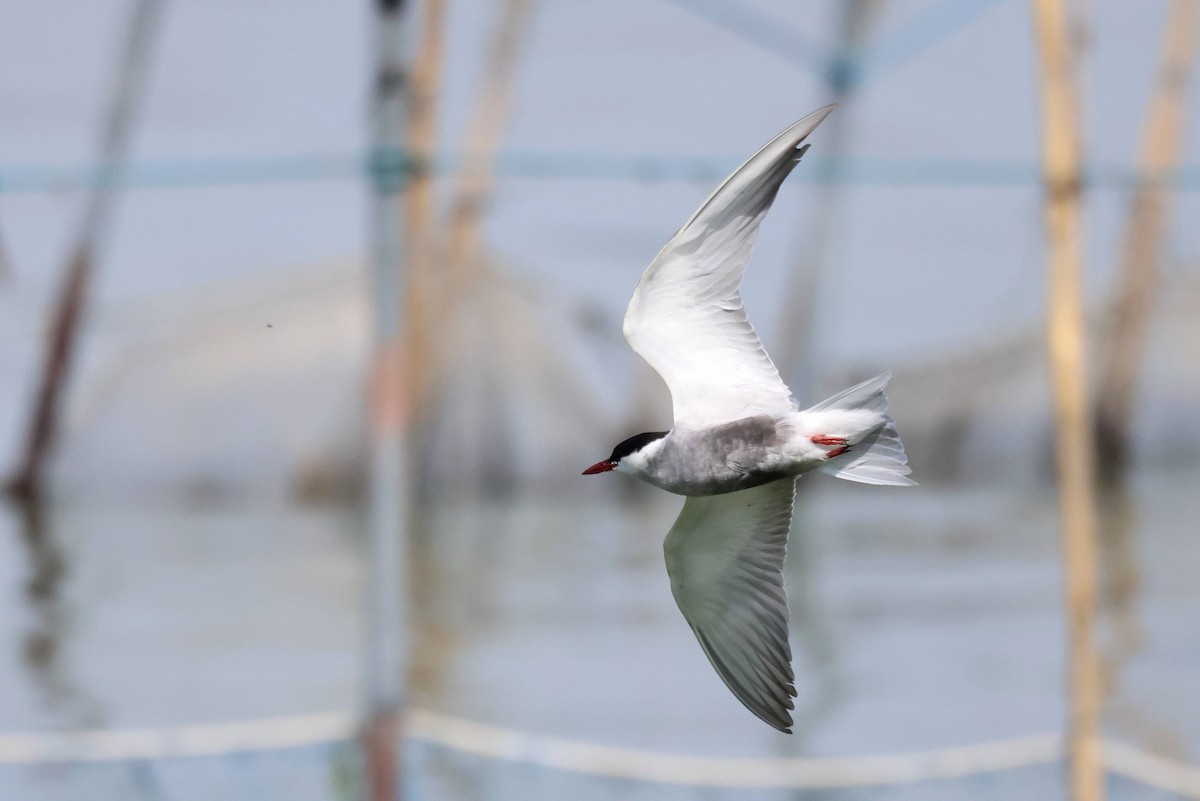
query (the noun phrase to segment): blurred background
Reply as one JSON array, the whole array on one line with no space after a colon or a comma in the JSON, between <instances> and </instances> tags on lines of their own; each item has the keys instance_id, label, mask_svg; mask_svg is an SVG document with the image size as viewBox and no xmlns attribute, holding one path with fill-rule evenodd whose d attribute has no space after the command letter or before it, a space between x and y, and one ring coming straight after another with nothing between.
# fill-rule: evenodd
<instances>
[{"instance_id":1,"label":"blurred background","mask_svg":"<svg viewBox=\"0 0 1200 801\"><path fill-rule=\"evenodd\" d=\"M422 799L737 798L1063 798L1067 654L1047 351L1041 80L1030 5L1022 0L612 0L467 0L367 3L199 0L0 1L0 476L11 490L0 504L0 799L355 799L369 794ZM1100 443L1098 640L1111 798L1200 798L1200 538L1200 226L1200 138L1195 131L1198 0L1081 0L1071 5L1082 127L1085 317ZM670 427L670 397L621 339L620 318L643 268L727 172L795 119L837 101L765 222L743 295L764 342L803 404L890 369L892 406L920 487L900 491L805 477L786 564L798 687L795 736L781 736L743 710L708 665L671 598L660 545L681 501L618 476L578 476L630 434ZM357 736L400 706L408 709L396 743ZM400 20L402 47L390 54L386 35Z\"/></svg>"}]
</instances>

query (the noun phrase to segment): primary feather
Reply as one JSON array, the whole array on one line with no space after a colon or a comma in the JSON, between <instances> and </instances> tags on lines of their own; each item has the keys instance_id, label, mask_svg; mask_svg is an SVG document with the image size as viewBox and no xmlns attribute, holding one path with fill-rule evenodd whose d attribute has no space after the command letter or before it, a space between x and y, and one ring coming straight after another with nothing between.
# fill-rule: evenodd
<instances>
[{"instance_id":1,"label":"primary feather","mask_svg":"<svg viewBox=\"0 0 1200 801\"><path fill-rule=\"evenodd\" d=\"M780 186L807 149L800 144L835 107L827 106L789 127L739 167L666 244L646 270L630 302L624 321L624 336L634 351L661 375L672 395L675 429L693 430L761 413L776 414L796 408L790 394L748 320L740 297L740 284L762 220L774 200Z\"/></svg>"}]
</instances>

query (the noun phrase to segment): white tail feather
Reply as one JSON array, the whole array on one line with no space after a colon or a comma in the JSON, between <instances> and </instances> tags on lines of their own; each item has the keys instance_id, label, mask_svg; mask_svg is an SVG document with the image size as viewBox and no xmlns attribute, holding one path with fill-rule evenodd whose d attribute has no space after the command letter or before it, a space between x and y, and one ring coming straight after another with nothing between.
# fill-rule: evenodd
<instances>
[{"instance_id":1,"label":"white tail feather","mask_svg":"<svg viewBox=\"0 0 1200 801\"><path fill-rule=\"evenodd\" d=\"M885 373L850 388L812 407L809 411L840 410L864 410L881 414L885 423L856 445L845 456L836 457L820 469L841 479L876 485L910 486L917 483L908 477L911 471L907 464L907 457L893 420L889 413L888 402L884 390L891 377L891 373Z\"/></svg>"}]
</instances>

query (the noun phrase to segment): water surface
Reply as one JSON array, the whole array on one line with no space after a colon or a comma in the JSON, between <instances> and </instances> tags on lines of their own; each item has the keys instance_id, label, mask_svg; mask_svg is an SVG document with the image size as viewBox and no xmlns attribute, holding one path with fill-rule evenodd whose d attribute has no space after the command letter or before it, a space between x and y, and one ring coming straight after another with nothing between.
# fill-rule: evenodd
<instances>
[{"instance_id":1,"label":"water surface","mask_svg":"<svg viewBox=\"0 0 1200 801\"><path fill-rule=\"evenodd\" d=\"M787 563L798 692L795 737L781 736L742 709L713 673L671 599L660 544L680 502L669 496L489 500L438 507L414 534L412 696L414 706L499 726L602 744L717 757L860 756L952 747L1062 729L1064 657L1056 510L1051 496L925 487L895 491L817 479L801 502ZM365 639L363 522L351 509L315 507L63 507L30 521L7 507L0 516L0 728L6 733L185 725L359 708ZM1195 620L1200 547L1192 532L1200 507L1193 476L1161 475L1142 481L1126 514L1130 529L1106 534L1105 606L1101 630L1112 690L1105 714L1108 733L1164 756L1195 761L1200 748L1200 640ZM360 765L353 746L330 744L273 753L135 764L0 766L0 798L352 798ZM688 788L638 787L456 753L430 743L409 744L405 784L420 798L692 797ZM990 797L987 788L1057 787L1058 768L1045 766L979 780L835 795L840 798ZM1143 797L1126 781L1121 797Z\"/></svg>"}]
</instances>

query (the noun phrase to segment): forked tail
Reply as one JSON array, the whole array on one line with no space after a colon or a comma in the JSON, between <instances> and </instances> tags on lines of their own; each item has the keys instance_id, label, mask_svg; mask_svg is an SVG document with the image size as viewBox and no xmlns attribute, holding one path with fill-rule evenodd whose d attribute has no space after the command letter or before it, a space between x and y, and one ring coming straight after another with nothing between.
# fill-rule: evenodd
<instances>
[{"instance_id":1,"label":"forked tail","mask_svg":"<svg viewBox=\"0 0 1200 801\"><path fill-rule=\"evenodd\" d=\"M807 411L838 410L863 410L878 413L885 419L883 425L856 444L843 456L836 457L820 469L839 478L868 484L906 486L917 484L907 476L912 472L907 463L907 457L893 420L889 413L888 402L884 390L891 377L891 373L885 373L850 388L812 407Z\"/></svg>"}]
</instances>

